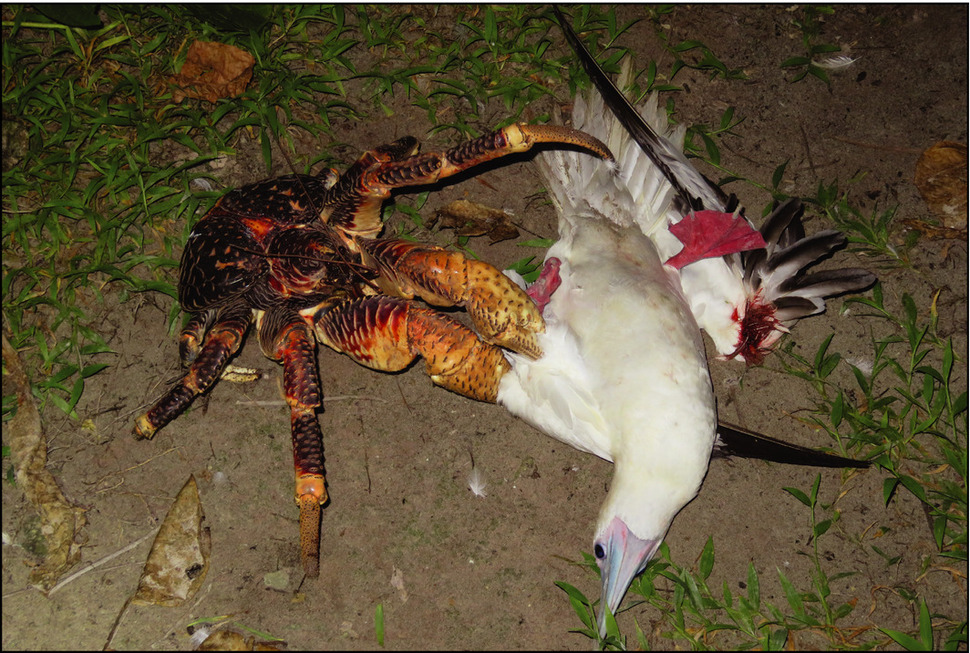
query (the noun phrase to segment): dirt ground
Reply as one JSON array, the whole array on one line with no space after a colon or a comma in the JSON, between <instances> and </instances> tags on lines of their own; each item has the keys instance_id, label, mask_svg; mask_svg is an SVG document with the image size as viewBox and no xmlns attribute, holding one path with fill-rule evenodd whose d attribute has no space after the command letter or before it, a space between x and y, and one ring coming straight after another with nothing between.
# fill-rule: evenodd
<instances>
[{"instance_id":1,"label":"dirt ground","mask_svg":"<svg viewBox=\"0 0 970 653\"><path fill-rule=\"evenodd\" d=\"M249 385L223 383L149 442L130 436L132 422L179 373L176 341L165 330L171 300L159 294L127 298L108 292L100 330L115 353L110 369L90 379L77 413L94 426L84 430L52 409L44 413L52 469L70 498L88 509L83 564L99 560L151 532L191 473L197 478L212 540L211 566L200 594L182 608L132 607L119 624L113 647L143 649L190 648L186 625L199 618L223 616L286 640L291 649L375 649L374 608L383 605L387 648L589 649L590 640L568 631L581 626L556 581L566 581L597 598L599 578L574 564L591 546L593 524L610 481L611 465L552 440L492 405L475 403L431 385L420 365L396 376L372 372L329 350L319 352L321 382L328 398L321 416L331 503L324 511L320 578L300 583L288 416L279 391L280 370L249 342L236 362L264 371L264 379ZM858 62L831 75L831 88L811 77L794 84L780 62L803 51L787 6L769 6L682 6L663 19L671 40L699 39L732 68L744 68L747 81L710 80L707 73L686 70L675 80L689 89L676 95L677 115L684 121L716 124L728 105L745 121L720 143L724 167L766 184L776 166L789 160L783 190L811 197L821 181L838 179L864 209L899 207L897 219L926 219L930 212L911 181L919 152L941 139L967 143L967 6L841 6L826 20L822 40L842 45ZM856 572L832 583L833 604L858 600L849 625L913 630L913 609L895 590L900 586L925 596L935 612L966 615L966 574L920 573L935 544L923 508L905 491L885 507L879 470L849 473L821 471L821 503L837 502L842 518L820 541L827 573ZM742 460L714 462L699 496L677 517L667 538L674 561L691 566L712 536L717 558L709 587L738 590L751 562L760 574L763 600L787 608L776 568L807 592L812 574L809 513L783 487L809 490L818 471ZM19 488L3 483L3 649L101 648L125 600L135 589L150 541L76 580L49 598L27 587L29 555L18 545L30 516ZM798 420L814 405L810 386L783 373L776 354L761 367L711 361L721 418L802 444L830 446L826 436ZM940 289L940 333L954 338L964 389L967 342L967 243L923 238L910 254L916 271L878 270L889 306L909 292L925 314L933 290ZM422 213L462 197L509 210L530 233L553 237L556 220L532 163L520 161L433 193ZM871 358L871 337L887 334L885 323L840 312L837 299L827 314L803 322L794 330L795 351L811 359L826 336L845 358ZM429 126L421 112L401 102L394 117L338 125L347 156L409 133L423 138ZM652 57L664 72L671 62L646 19L620 38L643 66ZM259 147L245 148L218 173L228 187L262 178ZM483 258L500 266L539 251L477 239L470 245ZM657 648L670 644L651 629L660 616L641 606L622 615L621 629L632 636L634 616ZM732 185L755 219L768 196L746 185ZM487 497L477 497L468 489L471 451L487 485ZM825 648L821 635L801 633L789 645ZM838 264L873 267L873 261L842 252ZM871 551L873 544L900 561L892 566ZM843 363L834 374L851 387L851 372ZM617 12L626 19L644 11L627 5ZM567 48L559 32L552 31L556 53ZM808 232L827 228L818 218L807 220ZM426 234L430 241L448 242L449 232ZM729 636L707 645L731 646ZM424 149L442 145L430 137Z\"/></svg>"}]
</instances>

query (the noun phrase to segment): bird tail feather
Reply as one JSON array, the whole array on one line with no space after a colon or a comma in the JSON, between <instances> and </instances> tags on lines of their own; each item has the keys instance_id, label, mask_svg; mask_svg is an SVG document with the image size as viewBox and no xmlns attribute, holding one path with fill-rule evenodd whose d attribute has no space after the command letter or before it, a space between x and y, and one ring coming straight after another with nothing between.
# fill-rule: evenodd
<instances>
[{"instance_id":1,"label":"bird tail feather","mask_svg":"<svg viewBox=\"0 0 970 653\"><path fill-rule=\"evenodd\" d=\"M875 283L876 277L865 269L847 268L808 273L804 270L831 256L846 245L847 240L843 234L835 230L825 230L806 237L801 219L802 207L799 200L792 198L778 207L763 224L761 232L766 244L765 248L739 254L745 283L752 293L760 291L764 300L773 302L778 308L777 320L789 324L799 319L824 312L826 298L864 290Z\"/></svg>"}]
</instances>

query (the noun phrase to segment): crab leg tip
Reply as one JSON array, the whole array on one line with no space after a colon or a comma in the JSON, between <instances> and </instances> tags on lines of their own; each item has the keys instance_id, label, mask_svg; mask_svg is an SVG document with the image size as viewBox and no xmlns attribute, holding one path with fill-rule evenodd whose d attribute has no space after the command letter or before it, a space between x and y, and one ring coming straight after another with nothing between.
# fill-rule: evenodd
<instances>
[{"instance_id":1,"label":"crab leg tip","mask_svg":"<svg viewBox=\"0 0 970 653\"><path fill-rule=\"evenodd\" d=\"M134 435L139 438L146 439L151 439L154 435L157 429L151 422L148 417L148 414L144 414L136 420L133 430Z\"/></svg>"},{"instance_id":2,"label":"crab leg tip","mask_svg":"<svg viewBox=\"0 0 970 653\"><path fill-rule=\"evenodd\" d=\"M574 145L586 149L609 162L615 162L613 154L603 142L591 135L581 131L558 125L538 125L518 124L517 126L521 133L522 140L529 140L533 143L544 143L548 142Z\"/></svg>"},{"instance_id":3,"label":"crab leg tip","mask_svg":"<svg viewBox=\"0 0 970 653\"><path fill-rule=\"evenodd\" d=\"M318 497L312 494L304 494L299 498L300 518L300 528L301 560L305 575L311 578L319 577L319 555L321 506Z\"/></svg>"}]
</instances>

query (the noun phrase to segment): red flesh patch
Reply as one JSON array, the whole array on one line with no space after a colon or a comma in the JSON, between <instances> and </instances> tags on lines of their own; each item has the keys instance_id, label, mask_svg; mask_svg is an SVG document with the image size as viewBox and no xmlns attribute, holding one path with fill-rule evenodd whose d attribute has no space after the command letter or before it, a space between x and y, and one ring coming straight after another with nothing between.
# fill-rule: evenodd
<instances>
[{"instance_id":1,"label":"red flesh patch","mask_svg":"<svg viewBox=\"0 0 970 653\"><path fill-rule=\"evenodd\" d=\"M740 320L740 329L738 345L735 351L725 357L729 359L741 356L749 366L761 364L771 349L763 345L766 339L782 326L775 316L775 306L770 303L762 303L757 296L747 302L744 315ZM738 319L737 310L735 310L734 319Z\"/></svg>"},{"instance_id":2,"label":"red flesh patch","mask_svg":"<svg viewBox=\"0 0 970 653\"><path fill-rule=\"evenodd\" d=\"M558 288L562 282L559 272L561 265L561 261L554 257L546 260L539 277L533 284L529 286L526 292L533 300L542 314L545 307L551 300L551 296Z\"/></svg>"}]
</instances>

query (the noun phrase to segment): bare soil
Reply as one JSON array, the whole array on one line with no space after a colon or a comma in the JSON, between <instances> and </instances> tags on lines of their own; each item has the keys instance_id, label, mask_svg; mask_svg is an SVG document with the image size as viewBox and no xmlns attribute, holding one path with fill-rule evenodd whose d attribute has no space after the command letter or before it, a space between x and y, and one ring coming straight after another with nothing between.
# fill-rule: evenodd
<instances>
[{"instance_id":1,"label":"bare soil","mask_svg":"<svg viewBox=\"0 0 970 653\"><path fill-rule=\"evenodd\" d=\"M210 571L199 595L181 608L131 607L116 630L114 648L189 649L187 623L227 614L241 624L285 639L291 648L375 649L374 608L383 604L387 648L589 649L588 639L568 631L581 626L556 580L569 582L595 598L599 578L574 564L591 545L593 523L610 481L611 465L552 440L492 405L476 403L433 386L419 365L395 376L370 371L329 350L319 351L320 377L328 399L321 415L331 502L324 511L320 578L300 583L288 413L281 400L278 368L250 341L235 362L262 370L264 379L246 386L223 382L149 442L132 438L132 422L180 373L176 340L165 328L172 301L161 295L129 297L109 291L100 310L103 334L115 353L110 369L90 379L77 413L94 428L83 428L51 408L44 413L52 469L70 498L88 509L83 563L99 560L151 532L191 473L197 478L213 543ZM792 27L787 6L681 6L663 20L671 41L699 39L732 68L744 68L747 81L727 81L687 69L676 79L687 88L674 96L680 120L716 125L728 105L746 120L721 142L724 167L765 184L778 164L789 161L782 189L794 195L812 196L821 181L838 179L864 209L898 207L897 220L931 217L911 180L922 150L940 140L967 142L967 6L839 6L825 24L821 40L842 45L858 62L831 75L831 88L811 77L794 84L780 62L802 52L801 34ZM921 504L903 491L886 507L882 472L821 471L821 502L837 506L842 518L820 541L827 573L854 572L832 584L833 604L858 601L846 624L865 629L878 625L905 631L917 627L913 610L899 588L925 596L934 612L966 618L966 568L945 572L935 563L933 536ZM809 490L818 471L742 460L713 463L700 495L676 519L667 539L674 560L691 566L712 536L717 558L709 586L740 591L750 562L760 574L763 601L788 607L775 570L780 569L804 592L812 588L809 512L782 488ZM92 649L103 647L112 625L137 583L149 542L74 581L49 598L27 586L30 555L20 546L33 518L19 488L3 483L3 530L16 544L3 547L3 648ZM782 373L777 354L759 368L711 359L721 417L752 429L818 448L832 444L803 420L815 402L809 385ZM910 254L916 271L878 269L889 307L909 292L924 315L937 288L941 334L954 337L964 389L967 342L967 244L924 237ZM433 192L422 213L464 197L511 212L524 230L521 239L555 235L555 218L533 166L524 160ZM802 322L792 335L796 352L811 359L826 336L835 333L831 348L850 360L871 357L871 337L887 334L886 323L840 311L837 299L825 315ZM430 126L422 113L400 100L395 115L337 126L347 164L361 151L407 134L425 135ZM653 57L664 72L671 62L646 19L621 37L642 66ZM227 188L261 178L259 147L244 147L224 171ZM477 239L470 245L481 257L500 266L541 251ZM641 606L621 616L621 629L632 636L634 616L657 648L670 644L652 629L660 616ZM747 185L732 184L755 219L768 197ZM487 483L487 497L477 497L467 488L471 452ZM805 631L788 643L796 648L829 646L822 635ZM873 267L874 261L843 252L837 264ZM625 19L644 14L644 9L629 5L617 10ZM434 242L449 242L450 232L417 233ZM850 369L842 363L834 374L852 388ZM706 642L728 648L733 640L727 635ZM892 565L872 551L873 545L899 561ZM807 221L808 232L826 228L818 218ZM427 138L425 150L447 145L441 139ZM568 48L554 30L555 53ZM328 143L306 143L307 153Z\"/></svg>"}]
</instances>

